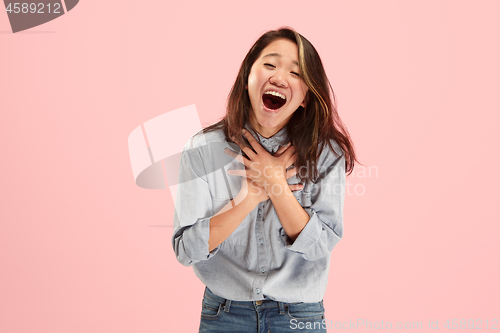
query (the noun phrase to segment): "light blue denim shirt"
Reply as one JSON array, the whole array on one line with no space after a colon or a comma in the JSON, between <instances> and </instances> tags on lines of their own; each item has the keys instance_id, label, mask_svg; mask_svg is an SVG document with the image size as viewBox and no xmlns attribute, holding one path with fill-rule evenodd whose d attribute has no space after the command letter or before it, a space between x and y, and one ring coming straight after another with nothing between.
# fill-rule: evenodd
<instances>
[{"instance_id":1,"label":"light blue denim shirt","mask_svg":"<svg viewBox=\"0 0 500 333\"><path fill-rule=\"evenodd\" d=\"M302 190L293 192L295 197L311 218L294 242L286 234L270 199L259 203L246 217L232 234L210 253L208 244L210 219L237 195L241 187L241 176L226 175L228 169L244 169L243 165L223 152L226 147L241 152L235 144L226 142L221 129L204 134L194 135L185 146L181 159L177 192L175 204L173 246L178 261L187 267L192 265L197 276L213 293L227 299L242 301L250 301L268 299L285 302L320 302L325 295L330 262L330 253L343 235L343 209L345 194L345 158L338 145L332 141L338 156L326 145L318 159L318 169L321 176L315 183L307 181ZM273 154L283 145L289 143L285 127L270 138L264 138L247 124L247 128L268 152ZM300 183L296 175L288 179L289 184Z\"/></svg>"}]
</instances>

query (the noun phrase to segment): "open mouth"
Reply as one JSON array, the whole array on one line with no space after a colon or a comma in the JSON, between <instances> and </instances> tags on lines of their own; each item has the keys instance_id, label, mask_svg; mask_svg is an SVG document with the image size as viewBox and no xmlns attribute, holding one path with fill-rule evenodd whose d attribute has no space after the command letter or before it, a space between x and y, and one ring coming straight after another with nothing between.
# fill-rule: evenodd
<instances>
[{"instance_id":1,"label":"open mouth","mask_svg":"<svg viewBox=\"0 0 500 333\"><path fill-rule=\"evenodd\" d=\"M286 102L286 96L280 93L273 91L267 91L263 94L262 99L265 107L272 110L276 110L281 108Z\"/></svg>"}]
</instances>

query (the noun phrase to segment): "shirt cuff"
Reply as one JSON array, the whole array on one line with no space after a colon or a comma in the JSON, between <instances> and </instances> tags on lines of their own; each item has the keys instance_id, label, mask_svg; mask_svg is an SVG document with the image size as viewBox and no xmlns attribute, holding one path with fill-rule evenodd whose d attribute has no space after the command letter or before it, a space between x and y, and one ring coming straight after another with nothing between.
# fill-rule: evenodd
<instances>
[{"instance_id":1,"label":"shirt cuff","mask_svg":"<svg viewBox=\"0 0 500 333\"><path fill-rule=\"evenodd\" d=\"M324 228L322 224L319 220L317 215L315 211L309 208L303 208L308 213L310 218L306 225L295 240L293 242L282 227L281 234L282 240L286 248L294 252L303 253L301 254L307 253L309 249L317 243L319 239Z\"/></svg>"},{"instance_id":2,"label":"shirt cuff","mask_svg":"<svg viewBox=\"0 0 500 333\"><path fill-rule=\"evenodd\" d=\"M195 224L185 230L183 234L183 239L187 256L194 262L196 262L209 259L217 253L220 247L217 247L210 252L209 251L209 246L208 242L210 233L210 218L203 218L198 220Z\"/></svg>"}]
</instances>

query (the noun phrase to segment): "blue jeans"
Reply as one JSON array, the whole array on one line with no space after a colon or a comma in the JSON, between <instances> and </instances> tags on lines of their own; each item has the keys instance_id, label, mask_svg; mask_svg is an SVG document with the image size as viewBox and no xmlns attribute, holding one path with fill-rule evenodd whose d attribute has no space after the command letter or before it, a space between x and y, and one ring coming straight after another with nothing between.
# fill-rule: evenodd
<instances>
[{"instance_id":1,"label":"blue jeans","mask_svg":"<svg viewBox=\"0 0 500 333\"><path fill-rule=\"evenodd\" d=\"M274 333L293 332L326 333L326 324L324 320L324 311L323 302L313 303L284 303L271 300L255 301L237 301L227 300L214 294L206 287L202 306L201 319L199 332L206 333Z\"/></svg>"}]
</instances>

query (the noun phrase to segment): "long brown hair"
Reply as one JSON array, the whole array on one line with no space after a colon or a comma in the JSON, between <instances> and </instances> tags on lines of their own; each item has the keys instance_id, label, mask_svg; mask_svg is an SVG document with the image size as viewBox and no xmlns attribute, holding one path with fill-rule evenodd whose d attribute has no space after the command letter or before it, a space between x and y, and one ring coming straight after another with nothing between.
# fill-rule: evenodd
<instances>
[{"instance_id":1,"label":"long brown hair","mask_svg":"<svg viewBox=\"0 0 500 333\"><path fill-rule=\"evenodd\" d=\"M307 104L305 108L300 106L293 114L286 126L288 135L297 155L294 165L298 172L297 176L303 181L307 179L315 181L318 176L317 160L326 144L336 153L331 144L332 139L337 143L344 154L346 166L346 172L348 176L353 170L356 159L354 148L348 131L337 113L335 96L318 53L309 41L291 28L284 27L277 30L268 31L259 38L248 52L241 65L235 82L228 97L226 115L218 122L203 129L203 133L222 128L227 142L232 142L231 137L240 137L242 129L249 118L252 107L246 87L252 66L264 48L277 39L286 39L292 41L298 46L299 58L299 65L301 76L309 89L306 98Z\"/></svg>"}]
</instances>

